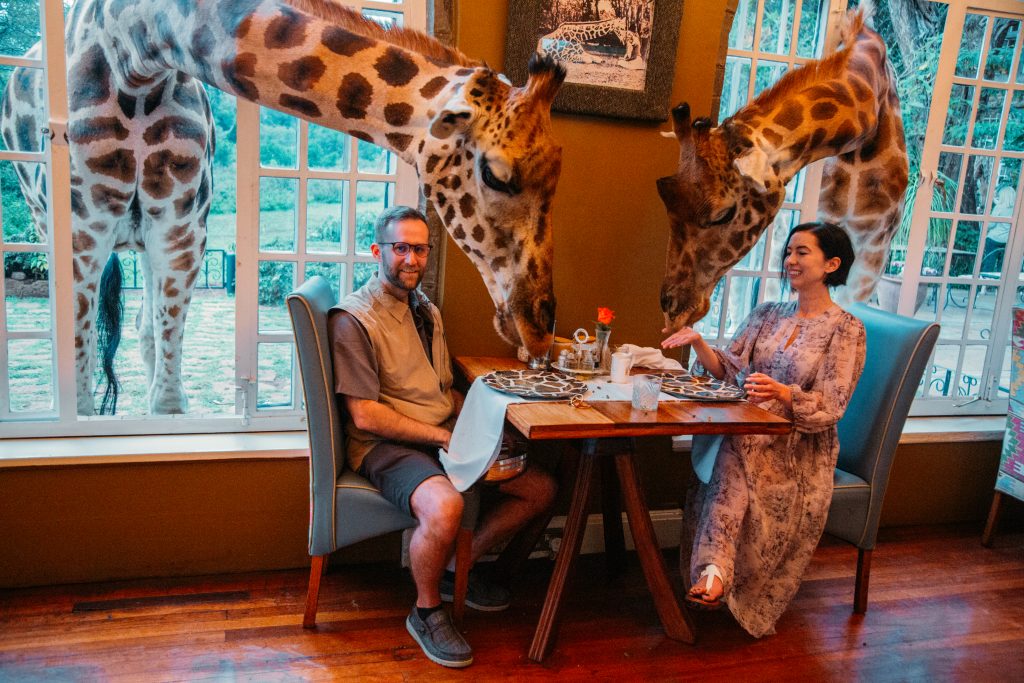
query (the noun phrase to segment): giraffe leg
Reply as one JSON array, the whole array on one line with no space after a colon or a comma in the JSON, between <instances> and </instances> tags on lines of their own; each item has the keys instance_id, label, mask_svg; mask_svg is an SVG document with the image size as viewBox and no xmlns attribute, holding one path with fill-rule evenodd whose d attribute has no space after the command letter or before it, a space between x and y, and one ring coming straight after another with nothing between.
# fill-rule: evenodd
<instances>
[{"instance_id":1,"label":"giraffe leg","mask_svg":"<svg viewBox=\"0 0 1024 683\"><path fill-rule=\"evenodd\" d=\"M144 278L143 301L136 318L136 325L139 335L139 348L146 372L147 387L153 387L155 368L155 345L153 329L153 301L154 297L153 290L153 272L148 258L143 254L139 254L139 259Z\"/></svg>"},{"instance_id":2,"label":"giraffe leg","mask_svg":"<svg viewBox=\"0 0 1024 683\"><path fill-rule=\"evenodd\" d=\"M95 415L94 393L95 381L94 375L97 356L97 333L96 326L98 289L104 265L111 250L111 244L101 245L97 243L96 248L87 253L83 250L76 249L73 268L74 278L76 368L77 413L84 416Z\"/></svg>"}]
</instances>

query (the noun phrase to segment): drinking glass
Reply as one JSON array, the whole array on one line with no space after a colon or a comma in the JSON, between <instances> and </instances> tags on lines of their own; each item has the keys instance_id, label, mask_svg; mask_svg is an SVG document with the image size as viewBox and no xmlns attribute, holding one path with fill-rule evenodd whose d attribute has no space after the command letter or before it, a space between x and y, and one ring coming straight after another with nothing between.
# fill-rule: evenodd
<instances>
[{"instance_id":1,"label":"drinking glass","mask_svg":"<svg viewBox=\"0 0 1024 683\"><path fill-rule=\"evenodd\" d=\"M633 378L632 409L643 411L656 411L658 404L659 394L661 390L662 378L660 375L638 375Z\"/></svg>"}]
</instances>

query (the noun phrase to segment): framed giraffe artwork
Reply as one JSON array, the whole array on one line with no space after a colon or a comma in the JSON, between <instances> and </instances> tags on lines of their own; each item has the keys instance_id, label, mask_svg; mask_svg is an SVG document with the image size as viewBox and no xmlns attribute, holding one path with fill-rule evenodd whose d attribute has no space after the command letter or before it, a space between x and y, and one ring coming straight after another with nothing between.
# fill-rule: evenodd
<instances>
[{"instance_id":1,"label":"framed giraffe artwork","mask_svg":"<svg viewBox=\"0 0 1024 683\"><path fill-rule=\"evenodd\" d=\"M667 120L682 10L683 0L524 0L510 3L505 58L505 71L514 83L526 82L525 65L531 54L538 52L557 58L566 68L567 77L552 107L554 111L656 121Z\"/></svg>"}]
</instances>

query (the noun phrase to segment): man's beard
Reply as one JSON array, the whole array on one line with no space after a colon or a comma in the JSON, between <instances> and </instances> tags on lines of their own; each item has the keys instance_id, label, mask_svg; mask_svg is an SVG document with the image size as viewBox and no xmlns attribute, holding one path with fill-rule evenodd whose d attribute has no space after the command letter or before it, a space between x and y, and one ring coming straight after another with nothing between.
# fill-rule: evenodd
<instances>
[{"instance_id":1,"label":"man's beard","mask_svg":"<svg viewBox=\"0 0 1024 683\"><path fill-rule=\"evenodd\" d=\"M405 291L410 292L416 289L422 280L424 273L422 268L415 272L416 277L414 282L411 287L405 283L401 276L402 266L393 269L385 266L383 268L384 276L388 283L397 288Z\"/></svg>"}]
</instances>

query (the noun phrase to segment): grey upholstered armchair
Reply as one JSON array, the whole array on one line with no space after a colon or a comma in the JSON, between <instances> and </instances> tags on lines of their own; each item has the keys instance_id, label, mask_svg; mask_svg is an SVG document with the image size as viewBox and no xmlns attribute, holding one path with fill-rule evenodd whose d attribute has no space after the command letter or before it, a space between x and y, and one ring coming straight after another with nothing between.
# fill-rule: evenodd
<instances>
[{"instance_id":1,"label":"grey upholstered armchair","mask_svg":"<svg viewBox=\"0 0 1024 683\"><path fill-rule=\"evenodd\" d=\"M310 501L309 550L312 560L303 625L306 629L315 626L319 587L329 553L362 540L416 525L416 521L386 500L367 480L346 467L344 441L344 424L334 390L333 369L327 332L327 313L336 301L332 288L324 278L317 276L310 279L286 298L295 337L307 413L310 448ZM468 579L468 559L477 506L476 501L467 499L462 529L457 539L457 566L453 608L456 621L461 619Z\"/></svg>"},{"instance_id":2,"label":"grey upholstered armchair","mask_svg":"<svg viewBox=\"0 0 1024 683\"><path fill-rule=\"evenodd\" d=\"M834 481L834 492L825 532L858 546L858 559L853 612L860 614L866 612L871 556L876 540L880 515L894 454L911 404L939 333L939 325L897 315L855 303L848 310L862 320L866 329L866 361L864 370L846 411L838 426L840 450Z\"/></svg>"}]
</instances>

